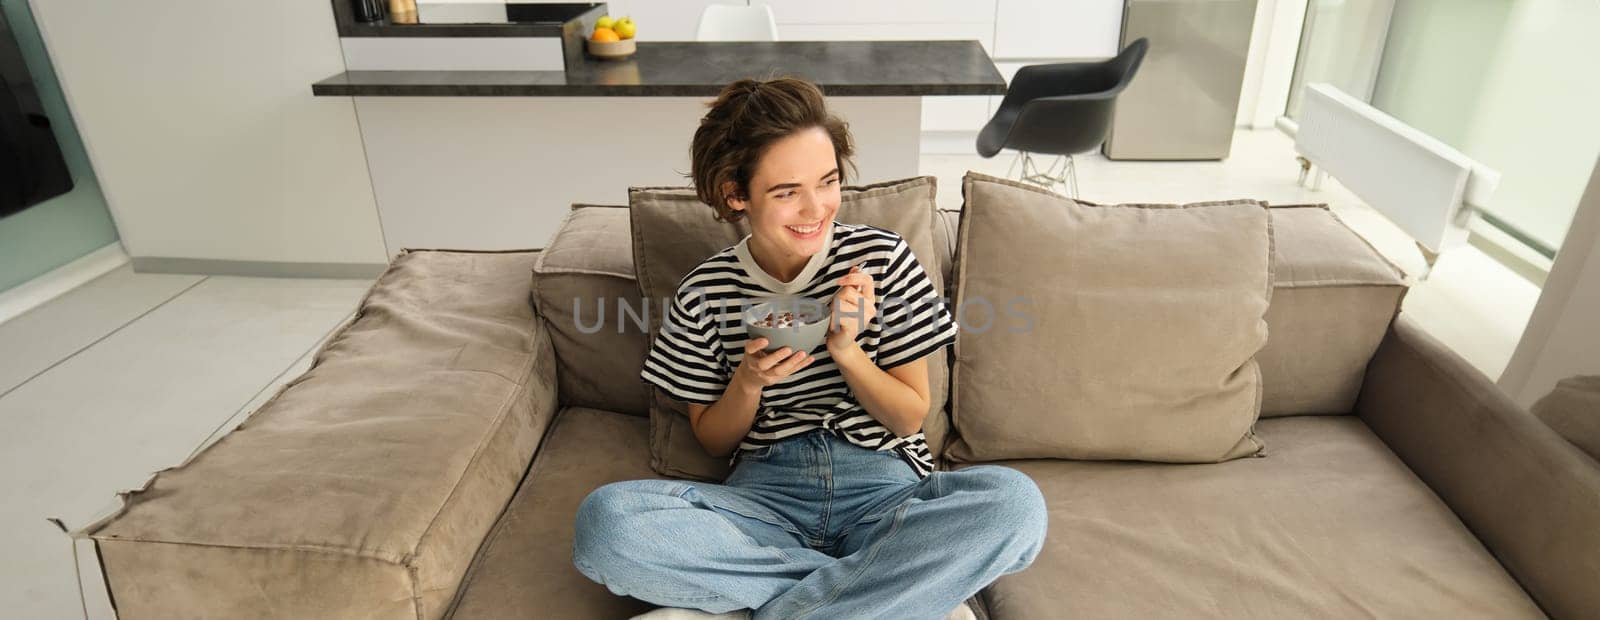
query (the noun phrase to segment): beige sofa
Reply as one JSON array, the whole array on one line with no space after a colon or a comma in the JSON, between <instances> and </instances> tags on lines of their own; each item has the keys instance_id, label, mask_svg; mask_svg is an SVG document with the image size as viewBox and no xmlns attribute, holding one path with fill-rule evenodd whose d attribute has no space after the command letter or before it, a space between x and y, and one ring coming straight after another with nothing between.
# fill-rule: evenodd
<instances>
[{"instance_id":1,"label":"beige sofa","mask_svg":"<svg viewBox=\"0 0 1600 620\"><path fill-rule=\"evenodd\" d=\"M477 252L414 249L400 254L363 300L357 314L316 355L313 367L213 446L125 496L125 508L87 529L98 550L108 592L122 618L623 618L651 607L585 579L571 564L574 514L588 492L611 481L662 477L650 467L648 393L637 377L648 337L610 314L595 334L575 327L572 298L638 299L626 207L580 206L543 251ZM1396 312L1405 291L1401 275L1323 207L1272 208L1276 240L1267 347L1258 354L1265 389L1256 433L1267 447L1265 457L1197 465L1039 459L1001 461L1032 476L1049 502L1048 546L1028 570L1003 577L979 594L981 616L998 619L1137 617L1583 617L1600 609L1600 468ZM959 211L939 211L935 219L943 281L952 282Z\"/></svg>"}]
</instances>

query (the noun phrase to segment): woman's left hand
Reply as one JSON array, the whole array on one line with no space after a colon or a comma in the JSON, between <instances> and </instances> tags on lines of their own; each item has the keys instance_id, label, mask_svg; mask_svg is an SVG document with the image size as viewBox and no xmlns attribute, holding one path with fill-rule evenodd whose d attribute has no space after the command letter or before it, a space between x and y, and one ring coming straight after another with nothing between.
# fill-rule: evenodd
<instances>
[{"instance_id":1,"label":"woman's left hand","mask_svg":"<svg viewBox=\"0 0 1600 620\"><path fill-rule=\"evenodd\" d=\"M838 351L850 346L854 346L856 336L867 328L876 313L875 302L875 283L872 277L858 265L852 267L849 273L841 277L838 289L833 299L831 323L827 340L827 346L830 352Z\"/></svg>"}]
</instances>

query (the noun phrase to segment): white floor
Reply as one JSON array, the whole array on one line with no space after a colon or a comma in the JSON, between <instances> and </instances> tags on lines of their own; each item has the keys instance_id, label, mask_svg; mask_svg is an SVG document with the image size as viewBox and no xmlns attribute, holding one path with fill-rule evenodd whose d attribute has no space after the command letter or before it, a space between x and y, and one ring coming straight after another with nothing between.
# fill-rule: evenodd
<instances>
[{"instance_id":1,"label":"white floor","mask_svg":"<svg viewBox=\"0 0 1600 620\"><path fill-rule=\"evenodd\" d=\"M305 371L319 342L348 317L370 282L136 274L125 266L0 326L0 466L0 547L6 550L0 577L0 616L24 618L82 617L68 538L47 517L78 527L111 505L117 491L140 486L152 473L177 464L234 425L290 379ZM1325 202L1409 273L1418 273L1423 261L1403 235L1332 182L1321 193L1298 187L1290 141L1275 131L1238 133L1228 161L1171 163L1115 162L1096 156L1079 158L1080 195L1096 202L1182 202L1239 197L1264 199L1276 203ZM1443 255L1432 275L1409 293L1404 309L1493 378L1504 369L1539 290L1471 247ZM960 208L960 176L968 169L1004 176L1010 157L926 155L922 173L939 176L941 206Z\"/></svg>"},{"instance_id":2,"label":"white floor","mask_svg":"<svg viewBox=\"0 0 1600 620\"><path fill-rule=\"evenodd\" d=\"M0 462L0 544L6 551L0 574L0 616L20 618L82 618L68 536L46 518L59 518L69 527L79 527L113 504L116 491L139 487L151 473L181 462L223 427L230 428L286 381L305 371L317 343L350 314L369 283L361 281L217 277L136 274L126 265L0 326Z\"/></svg>"}]
</instances>

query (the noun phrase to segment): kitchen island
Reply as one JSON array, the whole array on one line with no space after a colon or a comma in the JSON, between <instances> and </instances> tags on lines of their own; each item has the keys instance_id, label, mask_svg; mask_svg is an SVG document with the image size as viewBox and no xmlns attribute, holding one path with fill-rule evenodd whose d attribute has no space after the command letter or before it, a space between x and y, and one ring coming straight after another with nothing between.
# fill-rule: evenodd
<instances>
[{"instance_id":1,"label":"kitchen island","mask_svg":"<svg viewBox=\"0 0 1600 620\"><path fill-rule=\"evenodd\" d=\"M985 96L1005 93L1005 81L977 41L784 41L780 42L641 42L635 55L623 61L568 55L562 71L347 71L312 84L315 96L350 97L356 110L389 254L408 248L506 249L544 246L572 204L625 204L628 186L687 185L690 140L707 103L729 82L745 77L799 76L821 85L834 112L848 121L857 146L858 184L917 175L922 96Z\"/></svg>"}]
</instances>

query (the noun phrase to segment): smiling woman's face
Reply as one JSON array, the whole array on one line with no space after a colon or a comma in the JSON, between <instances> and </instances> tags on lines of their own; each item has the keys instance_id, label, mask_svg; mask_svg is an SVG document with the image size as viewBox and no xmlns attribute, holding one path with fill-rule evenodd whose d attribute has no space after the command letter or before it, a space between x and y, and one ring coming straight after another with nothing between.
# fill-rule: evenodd
<instances>
[{"instance_id":1,"label":"smiling woman's face","mask_svg":"<svg viewBox=\"0 0 1600 620\"><path fill-rule=\"evenodd\" d=\"M823 250L824 232L833 222L841 201L841 172L838 168L834 146L827 133L822 128L812 127L795 133L773 143L759 161L750 183L748 200L729 198L730 208L746 212L751 230L751 253L772 275L786 282L797 274L811 256Z\"/></svg>"}]
</instances>

